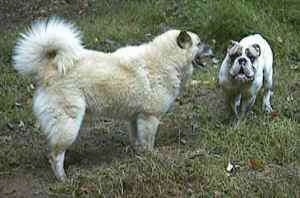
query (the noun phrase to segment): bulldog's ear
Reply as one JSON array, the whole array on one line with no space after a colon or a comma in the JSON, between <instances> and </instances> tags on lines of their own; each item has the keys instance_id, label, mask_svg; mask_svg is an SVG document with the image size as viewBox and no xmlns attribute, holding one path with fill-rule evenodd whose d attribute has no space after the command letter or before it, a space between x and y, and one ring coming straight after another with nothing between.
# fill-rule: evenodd
<instances>
[{"instance_id":1,"label":"bulldog's ear","mask_svg":"<svg viewBox=\"0 0 300 198\"><path fill-rule=\"evenodd\" d=\"M238 50L239 46L239 42L231 40L230 41L229 45L227 49L227 53L232 54L236 53Z\"/></svg>"},{"instance_id":2,"label":"bulldog's ear","mask_svg":"<svg viewBox=\"0 0 300 198\"><path fill-rule=\"evenodd\" d=\"M259 45L258 44L254 44L250 47L254 50L252 50L253 52L252 53L255 57L259 57L261 54L261 49Z\"/></svg>"},{"instance_id":3,"label":"bulldog's ear","mask_svg":"<svg viewBox=\"0 0 300 198\"><path fill-rule=\"evenodd\" d=\"M181 31L178 36L177 39L177 43L180 48L185 49L190 48L192 45L192 39L190 35L185 31Z\"/></svg>"},{"instance_id":4,"label":"bulldog's ear","mask_svg":"<svg viewBox=\"0 0 300 198\"><path fill-rule=\"evenodd\" d=\"M240 44L237 42L238 41L230 40L230 45L232 46Z\"/></svg>"},{"instance_id":5,"label":"bulldog's ear","mask_svg":"<svg viewBox=\"0 0 300 198\"><path fill-rule=\"evenodd\" d=\"M233 48L233 47L238 45L239 43L236 41L230 40L229 44L227 49L229 50L229 49Z\"/></svg>"}]
</instances>

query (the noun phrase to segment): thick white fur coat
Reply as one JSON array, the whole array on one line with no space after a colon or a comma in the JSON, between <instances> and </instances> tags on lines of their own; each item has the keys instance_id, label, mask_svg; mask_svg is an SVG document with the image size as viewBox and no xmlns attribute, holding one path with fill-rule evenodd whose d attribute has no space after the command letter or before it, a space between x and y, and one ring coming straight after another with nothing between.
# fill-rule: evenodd
<instances>
[{"instance_id":1,"label":"thick white fur coat","mask_svg":"<svg viewBox=\"0 0 300 198\"><path fill-rule=\"evenodd\" d=\"M76 138L87 107L93 112L95 116L121 119L129 121L131 128L130 136L134 144L143 146L149 149L153 149L154 139L160 117L166 112L179 94L186 81L191 77L193 69L192 61L198 49L197 44L201 41L194 33L187 33L191 38L192 46L187 49L178 48L177 38L180 31L176 30L171 30L157 37L152 41L139 46L130 46L122 48L112 53L104 53L86 49L82 45L80 32L73 25L57 19L49 19L51 20L35 23L29 31L22 35L16 46L13 58L14 66L21 74L33 74L37 81L37 88L34 99L34 112L41 124L42 130L47 135L51 151L50 161L55 174L61 181L65 176L63 166L64 152Z\"/></svg>"}]
</instances>

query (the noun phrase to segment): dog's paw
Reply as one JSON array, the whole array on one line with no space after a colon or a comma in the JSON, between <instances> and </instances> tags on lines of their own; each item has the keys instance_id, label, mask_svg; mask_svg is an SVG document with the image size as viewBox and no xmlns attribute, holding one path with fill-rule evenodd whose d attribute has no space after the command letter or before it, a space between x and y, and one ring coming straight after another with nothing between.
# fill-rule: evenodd
<instances>
[{"instance_id":1,"label":"dog's paw","mask_svg":"<svg viewBox=\"0 0 300 198\"><path fill-rule=\"evenodd\" d=\"M51 153L48 157L49 161L51 165L51 167L57 180L61 182L65 182L67 179L67 177L63 167L63 158L60 157L62 156L55 156L52 154Z\"/></svg>"},{"instance_id":2,"label":"dog's paw","mask_svg":"<svg viewBox=\"0 0 300 198\"><path fill-rule=\"evenodd\" d=\"M141 155L148 151L146 147L141 145L132 145L132 150L133 148L134 153L140 155L141 153Z\"/></svg>"},{"instance_id":3,"label":"dog's paw","mask_svg":"<svg viewBox=\"0 0 300 198\"><path fill-rule=\"evenodd\" d=\"M58 181L61 182L65 182L67 179L67 177L65 173L61 174L57 174L59 175L55 174L55 175Z\"/></svg>"},{"instance_id":4,"label":"dog's paw","mask_svg":"<svg viewBox=\"0 0 300 198\"><path fill-rule=\"evenodd\" d=\"M267 104L264 108L264 111L269 114L273 112L273 110L271 106L267 106Z\"/></svg>"},{"instance_id":5,"label":"dog's paw","mask_svg":"<svg viewBox=\"0 0 300 198\"><path fill-rule=\"evenodd\" d=\"M234 130L238 130L242 121L240 118L235 118L232 124L232 126Z\"/></svg>"}]
</instances>

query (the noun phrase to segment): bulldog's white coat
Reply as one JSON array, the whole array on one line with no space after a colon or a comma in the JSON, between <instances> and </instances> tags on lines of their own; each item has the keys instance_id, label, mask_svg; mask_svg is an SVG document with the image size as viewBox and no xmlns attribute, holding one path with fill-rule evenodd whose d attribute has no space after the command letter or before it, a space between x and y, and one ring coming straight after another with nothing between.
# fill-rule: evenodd
<instances>
[{"instance_id":1,"label":"bulldog's white coat","mask_svg":"<svg viewBox=\"0 0 300 198\"><path fill-rule=\"evenodd\" d=\"M263 109L267 112L272 112L272 109L270 100L273 93L272 90L273 82L272 78L273 74L273 54L270 46L266 40L259 34L251 35L244 38L239 42L234 42L232 47L228 49L228 53L222 63L219 74L219 83L223 89L227 97L229 103L239 120L241 120L251 108L255 102L256 97L262 86L264 86ZM241 69L241 65L243 65L243 71L238 71Z\"/></svg>"}]
</instances>

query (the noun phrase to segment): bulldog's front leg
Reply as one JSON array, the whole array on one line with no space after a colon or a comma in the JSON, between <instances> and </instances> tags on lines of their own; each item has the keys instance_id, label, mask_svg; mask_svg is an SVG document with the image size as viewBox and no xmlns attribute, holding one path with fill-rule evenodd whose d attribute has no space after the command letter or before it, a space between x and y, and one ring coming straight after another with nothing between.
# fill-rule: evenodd
<instances>
[{"instance_id":1,"label":"bulldog's front leg","mask_svg":"<svg viewBox=\"0 0 300 198\"><path fill-rule=\"evenodd\" d=\"M239 111L241 103L241 94L240 94L236 96L235 96L233 101L232 101L231 105L236 117L238 118L239 116Z\"/></svg>"},{"instance_id":2,"label":"bulldog's front leg","mask_svg":"<svg viewBox=\"0 0 300 198\"><path fill-rule=\"evenodd\" d=\"M247 97L242 98L241 103L240 114L239 112L238 119L236 125L237 126L243 121L246 116L251 110L254 104L256 99L256 95L251 95L253 96Z\"/></svg>"},{"instance_id":3,"label":"bulldog's front leg","mask_svg":"<svg viewBox=\"0 0 300 198\"><path fill-rule=\"evenodd\" d=\"M238 93L232 90L227 90L223 93L225 93L225 98L227 99L225 99L227 106L228 110L233 113L234 113L235 117L238 118L239 116L239 111L241 100L241 94Z\"/></svg>"}]
</instances>

